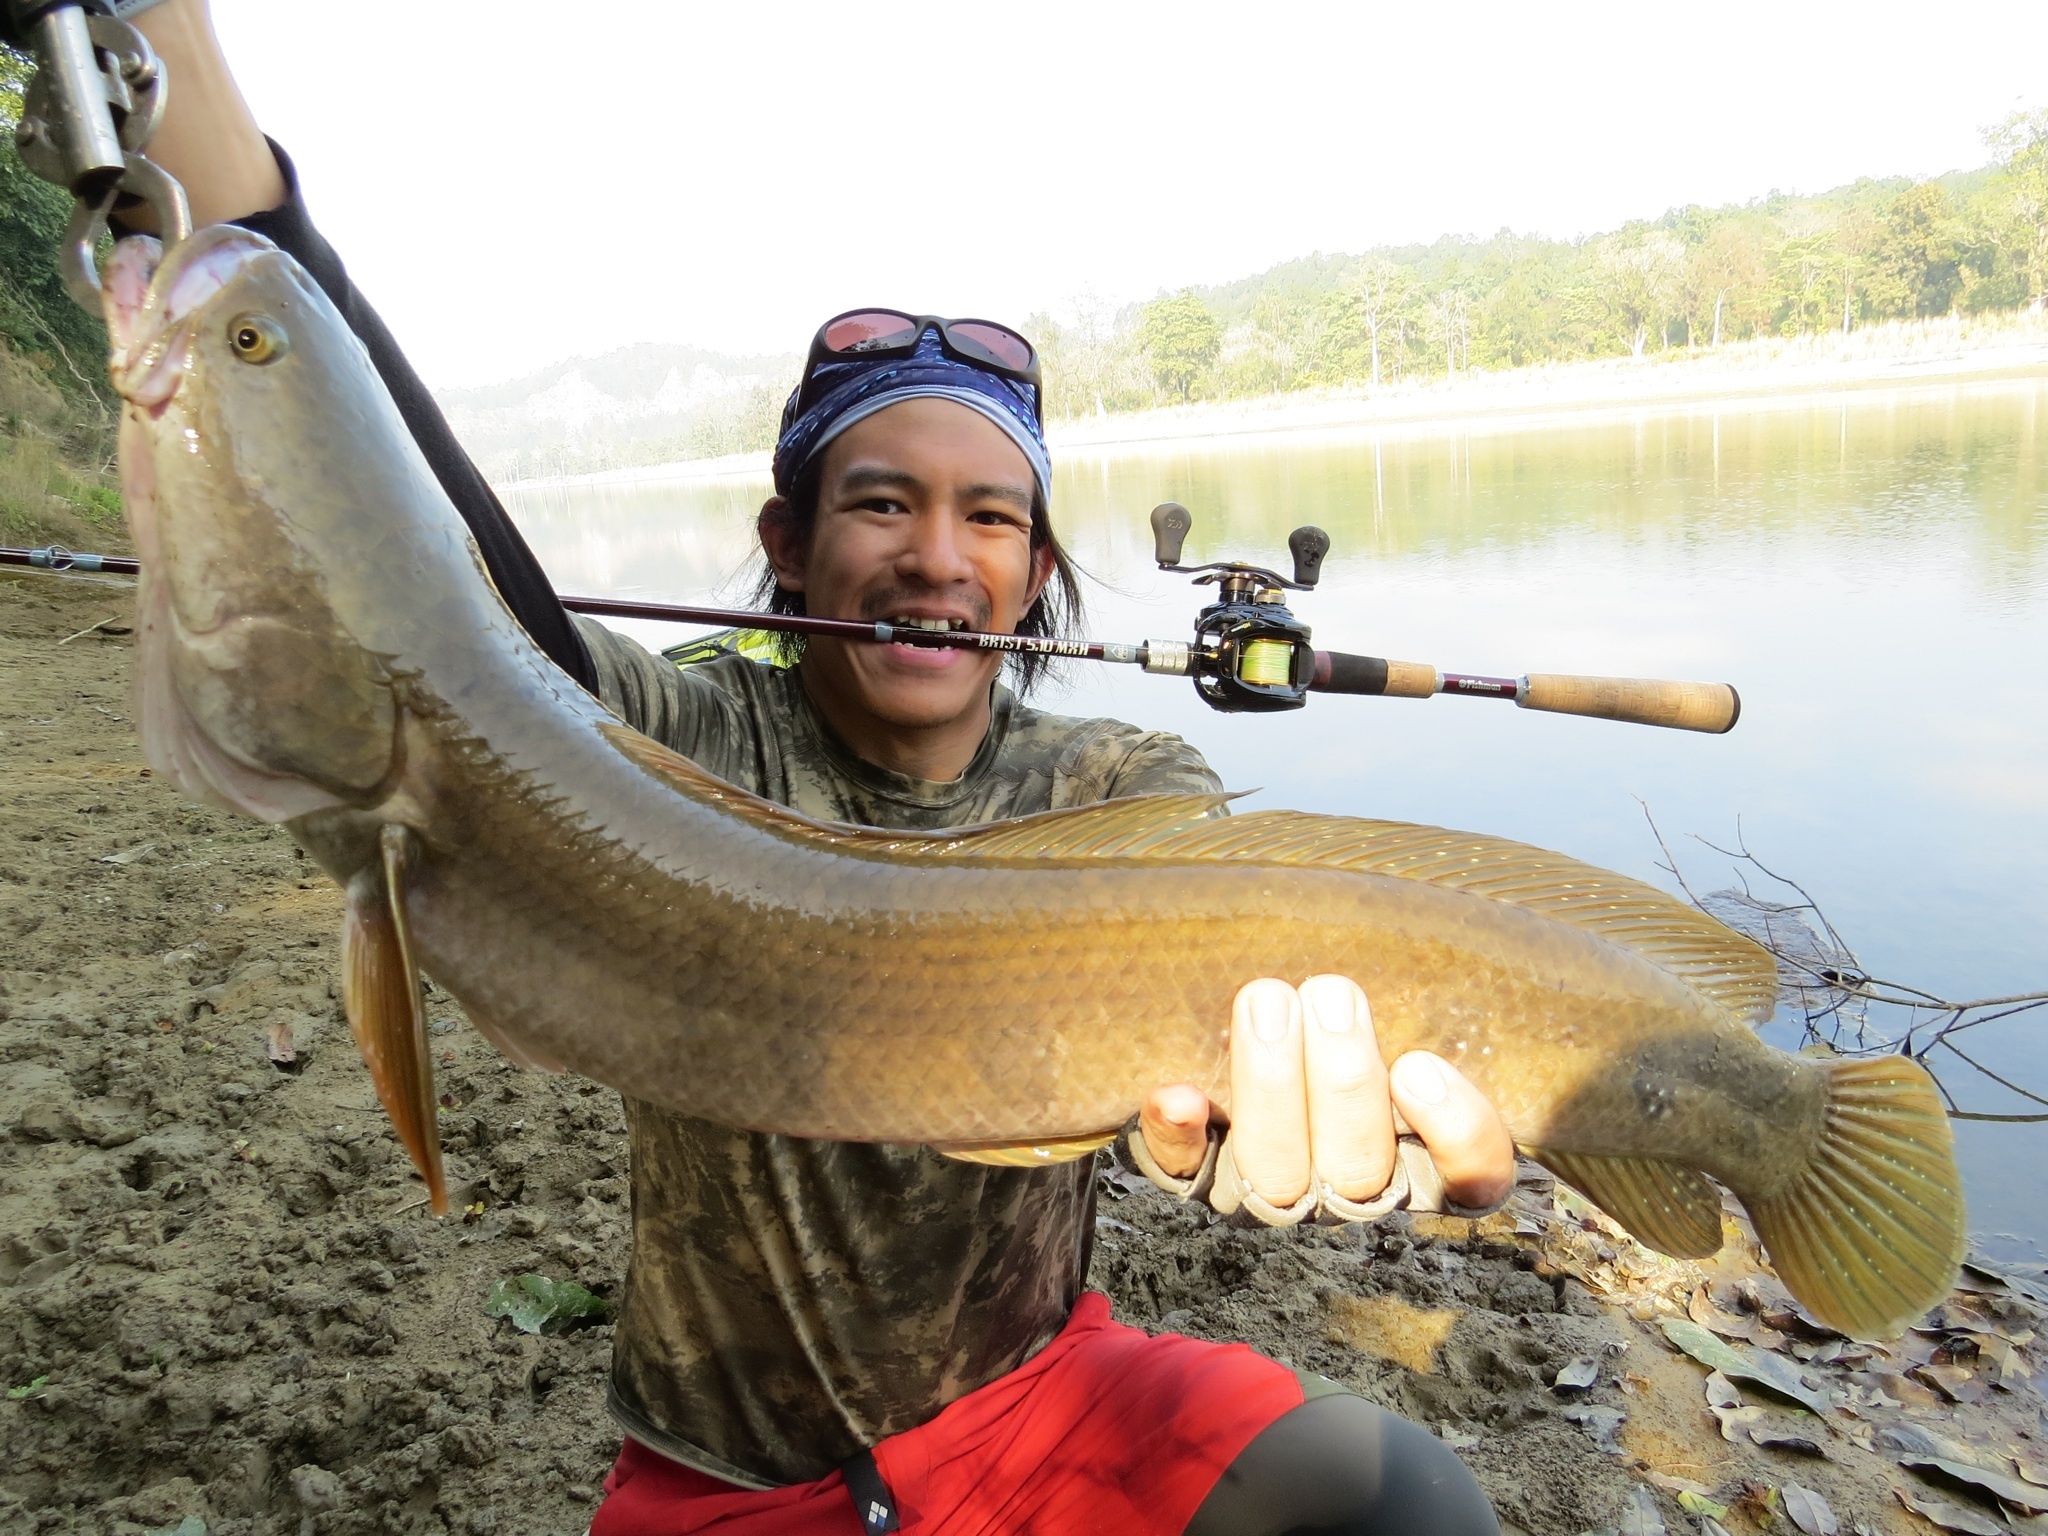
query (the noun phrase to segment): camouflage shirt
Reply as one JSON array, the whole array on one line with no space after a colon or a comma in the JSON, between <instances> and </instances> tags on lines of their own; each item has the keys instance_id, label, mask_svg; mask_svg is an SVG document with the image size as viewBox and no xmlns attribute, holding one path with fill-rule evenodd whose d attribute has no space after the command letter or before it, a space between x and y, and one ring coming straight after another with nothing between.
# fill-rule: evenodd
<instances>
[{"instance_id":1,"label":"camouflage shirt","mask_svg":"<svg viewBox=\"0 0 2048 1536\"><path fill-rule=\"evenodd\" d=\"M925 1422L951 1401L1018 1367L1060 1329L1083 1287L1093 1229L1092 1159L1043 1169L1002 1169L948 1160L923 1147L811 1141L742 1131L629 1100L633 1247L614 1347L610 1411L632 1437L702 1471L755 1488L818 1478L882 1438ZM578 619L606 704L631 724L728 780L813 817L905 829L937 829L1147 792L1212 791L1221 786L1194 749L1178 738L1112 721L1042 714L996 686L989 735L959 780L915 780L859 760L813 711L797 675L733 656L683 670L596 623Z\"/></svg>"}]
</instances>

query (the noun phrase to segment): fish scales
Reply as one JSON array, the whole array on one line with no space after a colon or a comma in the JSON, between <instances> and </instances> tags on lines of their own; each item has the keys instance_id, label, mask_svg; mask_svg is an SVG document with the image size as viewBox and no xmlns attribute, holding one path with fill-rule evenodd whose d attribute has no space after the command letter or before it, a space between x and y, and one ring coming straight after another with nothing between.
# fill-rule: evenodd
<instances>
[{"instance_id":1,"label":"fish scales","mask_svg":"<svg viewBox=\"0 0 2048 1536\"><path fill-rule=\"evenodd\" d=\"M659 1104L749 1127L844 1139L942 1141L1074 1135L1121 1122L1147 1087L1184 1077L1227 1103L1224 1020L1241 977L1336 972L1372 977L1375 1022L1389 1052L1436 1048L1488 1091L1526 1144L1558 1134L1549 1106L1575 1102L1567 1085L1610 1078L1614 1042L1645 1035L1646 1009L1659 1006L1665 1034L1716 1039L1725 1022L1693 992L1636 955L1515 907L1389 877L1239 864L1011 859L980 869L929 856L859 857L696 807L683 818L668 784L611 753L578 765L574 783L526 782L461 796L427 819L432 852L410 904L424 962L500 1028L517 1027L541 1052ZM1603 1107L1574 1143L1590 1151L1640 1155L1673 1146L1671 1127ZM1756 1045L1754 1083L1815 1076L1817 1070ZM1756 1121L1740 1114L1699 1120L1702 1159ZM515 761L536 713L520 708L492 727ZM1541 1076L1494 1048L1508 1019L1521 1046L1540 1043ZM609 828L597 881L577 829ZM463 803L528 811L474 823ZM592 1018L630 1021L591 1042ZM813 1037L806 1021L831 1019L830 1037ZM475 749L439 755L479 764Z\"/></svg>"},{"instance_id":2,"label":"fish scales","mask_svg":"<svg viewBox=\"0 0 2048 1536\"><path fill-rule=\"evenodd\" d=\"M540 655L495 595L473 547L353 335L307 276L258 236L219 228L198 233L159 267L146 244L123 243L107 280L128 501L143 559L139 712L150 759L191 793L285 825L347 892L342 974L351 1024L397 1130L444 1206L419 971L430 973L515 1060L580 1072L641 1099L752 1130L960 1148L1024 1142L1078 1151L1162 1083L1185 1081L1227 1101L1227 1022L1236 988L1256 976L1352 975L1366 988L1384 1053L1430 1048L1457 1064L1500 1108L1518 1143L1665 1252L1710 1253L1721 1241L1719 1180L1743 1199L1792 1291L1825 1320L1866 1335L1895 1329L1944 1294L1961 1250L1963 1214L1945 1115L1916 1063L1812 1061L1767 1048L1749 1027L1776 991L1768 956L1700 913L1627 878L1480 834L1274 811L1218 818L1222 797L1164 795L930 836L820 825L751 797L627 729Z\"/></svg>"},{"instance_id":3,"label":"fish scales","mask_svg":"<svg viewBox=\"0 0 2048 1536\"><path fill-rule=\"evenodd\" d=\"M1686 989L1638 958L1514 908L1404 882L1324 871L1136 863L1105 869L1041 861L971 869L937 859L876 864L712 818L661 848L629 832L641 817L673 822L673 805L635 804L637 784L609 802L580 789L501 849L461 837L411 896L423 959L438 977L489 978L475 1003L503 1028L516 1018L539 1050L603 1079L633 1082L636 1096L747 1126L837 1138L931 1141L1072 1135L1120 1122L1149 1085L1184 1077L1225 1099L1225 1022L1238 977L1340 971L1373 977L1375 1019L1390 1052L1427 1043L1467 1068L1532 1140L1549 1129L1540 1108L1556 1091L1530 1093L1494 1066L1504 1008L1545 1044L1546 1071L1605 1071L1602 996L1618 1018L1661 992L1674 1029L1711 1029L1716 1021ZM622 829L638 856L621 854L573 911L555 897L585 866L561 826L581 821ZM590 1018L630 1019L592 1059ZM1618 1122L1599 1150L1652 1151ZM548 997L572 1005L546 1014Z\"/></svg>"}]
</instances>

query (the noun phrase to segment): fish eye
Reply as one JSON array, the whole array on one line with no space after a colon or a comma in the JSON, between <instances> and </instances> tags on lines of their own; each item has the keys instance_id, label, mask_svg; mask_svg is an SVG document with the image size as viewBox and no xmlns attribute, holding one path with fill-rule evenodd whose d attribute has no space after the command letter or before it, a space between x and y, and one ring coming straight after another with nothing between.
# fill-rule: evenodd
<instances>
[{"instance_id":1,"label":"fish eye","mask_svg":"<svg viewBox=\"0 0 2048 1536\"><path fill-rule=\"evenodd\" d=\"M265 315L251 313L238 316L228 323L227 338L232 351L242 361L258 365L270 363L283 355L289 348L289 338L281 326Z\"/></svg>"}]
</instances>

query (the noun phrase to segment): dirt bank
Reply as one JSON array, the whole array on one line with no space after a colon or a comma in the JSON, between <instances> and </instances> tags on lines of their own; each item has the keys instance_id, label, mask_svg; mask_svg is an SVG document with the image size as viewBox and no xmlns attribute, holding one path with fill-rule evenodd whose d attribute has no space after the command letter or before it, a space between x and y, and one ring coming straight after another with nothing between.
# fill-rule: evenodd
<instances>
[{"instance_id":1,"label":"dirt bank","mask_svg":"<svg viewBox=\"0 0 2048 1536\"><path fill-rule=\"evenodd\" d=\"M431 998L452 1176L465 1216L435 1223L374 1101L335 1003L336 892L283 835L187 803L144 771L129 715L127 590L39 576L0 577L0 1388L0 1530L227 1536L399 1532L566 1536L580 1532L617 1439L601 1410L609 1328L533 1336L484 1311L493 1283L531 1271L611 1293L624 1263L626 1160L618 1100L591 1085L516 1072L484 1045L443 995ZM1106 1168L1094 1275L1129 1322L1245 1341L1428 1423L1461 1450L1510 1524L1537 1536L1593 1531L1776 1533L1830 1536L1795 1488L1818 1493L1842 1531L1927 1532L1890 1490L1949 1503L1984 1533L2040 1528L1898 1467L1914 1447L1987 1475L2048 1477L2048 1426L2031 1385L2048 1307L1988 1275L1889 1355L1814 1333L1732 1252L1717 1270L1655 1260L1533 1182L1482 1226L1418 1217L1353 1231L1233 1232ZM1741 1383L1727 1439L1707 1405L1706 1368L1674 1350L1660 1324L1690 1309L1731 1347L1788 1369L1819 1417ZM297 1059L281 1067L268 1050L288 1034Z\"/></svg>"}]
</instances>

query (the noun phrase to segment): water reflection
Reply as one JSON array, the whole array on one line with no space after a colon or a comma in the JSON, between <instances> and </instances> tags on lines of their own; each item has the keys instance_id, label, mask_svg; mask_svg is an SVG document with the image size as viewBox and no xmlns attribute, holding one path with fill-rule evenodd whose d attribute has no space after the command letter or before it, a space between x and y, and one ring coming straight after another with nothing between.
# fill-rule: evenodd
<instances>
[{"instance_id":1,"label":"water reflection","mask_svg":"<svg viewBox=\"0 0 2048 1536\"><path fill-rule=\"evenodd\" d=\"M1827 407L1645 413L1635 421L1527 432L1441 433L1305 444L1274 436L1241 446L1225 441L1067 464L1063 513L1128 506L1162 481L1179 486L1216 537L1233 545L1279 547L1290 527L1315 521L1360 556L1458 555L1487 547L1525 547L1592 533L1614 538L1673 537L1704 546L1739 530L1758 536L1800 533L1856 538L1895 533L1931 512L1946 519L1963 508L1988 581L2000 583L2037 565L2043 533L2036 419L2048 402L2048 387L2033 382L1849 398Z\"/></svg>"},{"instance_id":2,"label":"water reflection","mask_svg":"<svg viewBox=\"0 0 2048 1536\"><path fill-rule=\"evenodd\" d=\"M1101 668L1073 676L1047 702L1074 713L1119 715L1183 733L1238 787L1264 786L1261 803L1469 826L1521 838L1669 885L1642 817L1647 802L1700 890L1730 882L1729 864L1683 835L1735 836L1812 891L1873 972L1965 999L2048 987L2048 774L2048 581L2042 565L2048 534L2048 381L2034 380L1644 412L1571 427L1277 437L1062 456L1055 512L1080 561L1097 576L1088 628L1101 638L1183 637L1199 597L1151 567L1147 510L1168 498L1194 510L1189 559L1235 556L1282 564L1287 530L1314 521L1334 538L1322 589L1296 604L1324 645L1480 672L1562 671L1731 680L1744 694L1743 724L1724 739L1544 716L1481 701L1322 699L1287 717L1215 716L1182 683ZM563 590L737 601L766 476L648 485L517 490L508 501ZM2015 1256L2048 1252L2048 1127L1974 1124L1958 1131L1972 1179L1973 1226L1993 1249ZM1970 1049L2015 1084L2048 1085L2048 1028L2037 1013L1982 1027ZM1995 1115L2039 1108L1986 1080L1955 1083L1964 1107Z\"/></svg>"}]
</instances>

